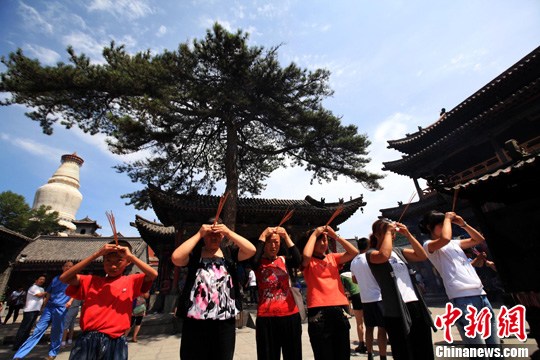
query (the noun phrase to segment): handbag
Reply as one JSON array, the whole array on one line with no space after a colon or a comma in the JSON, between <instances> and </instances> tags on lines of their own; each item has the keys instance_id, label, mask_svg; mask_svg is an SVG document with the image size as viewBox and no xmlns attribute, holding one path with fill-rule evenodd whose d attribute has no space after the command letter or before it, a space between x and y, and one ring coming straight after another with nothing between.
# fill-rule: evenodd
<instances>
[{"instance_id":1,"label":"handbag","mask_svg":"<svg viewBox=\"0 0 540 360\"><path fill-rule=\"evenodd\" d=\"M292 286L290 286L290 290L292 294L296 304L299 310L299 313L301 318L301 322L304 323L307 319L307 314L305 305L303 301L303 297L301 293L299 288Z\"/></svg>"},{"instance_id":2,"label":"handbag","mask_svg":"<svg viewBox=\"0 0 540 360\"><path fill-rule=\"evenodd\" d=\"M134 308L133 309L132 314L137 316L138 315L143 315L146 310L146 306L143 302L143 304L138 305Z\"/></svg>"}]
</instances>

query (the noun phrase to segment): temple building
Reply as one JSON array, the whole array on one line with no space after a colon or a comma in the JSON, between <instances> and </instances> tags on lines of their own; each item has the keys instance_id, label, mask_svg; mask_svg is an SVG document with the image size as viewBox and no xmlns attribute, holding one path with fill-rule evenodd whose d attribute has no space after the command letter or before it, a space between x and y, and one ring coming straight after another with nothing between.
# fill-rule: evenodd
<instances>
[{"instance_id":1,"label":"temple building","mask_svg":"<svg viewBox=\"0 0 540 360\"><path fill-rule=\"evenodd\" d=\"M59 214L59 224L65 226L68 232L73 232L77 229L73 221L81 204L83 197L79 190L80 186L79 176L80 174L80 168L85 161L74 153L72 154L66 154L61 157L61 164L48 182L37 190L34 198L33 209L37 209L43 205L51 207L51 211L57 211Z\"/></svg>"},{"instance_id":2,"label":"temple building","mask_svg":"<svg viewBox=\"0 0 540 360\"><path fill-rule=\"evenodd\" d=\"M19 253L33 240L19 233L0 225L0 245L2 249L0 252L0 299L4 298L6 294L6 290L13 270L13 265L16 261Z\"/></svg>"},{"instance_id":3,"label":"temple building","mask_svg":"<svg viewBox=\"0 0 540 360\"><path fill-rule=\"evenodd\" d=\"M401 159L384 163L383 169L410 177L415 182L420 200L410 205L403 219L411 229L415 229L423 213L429 210L451 211L455 206L455 211L484 233L489 251L494 260L506 294L516 303L525 305L531 332L538 342L540 330L540 243L533 224L540 223L539 192L540 177L540 46L452 109L442 113L440 118L433 124L401 139L388 141L389 147L404 153ZM393 209L381 209L383 216L396 219L409 204L401 204ZM423 191L418 185L418 179L426 179L429 188Z\"/></svg>"}]
</instances>

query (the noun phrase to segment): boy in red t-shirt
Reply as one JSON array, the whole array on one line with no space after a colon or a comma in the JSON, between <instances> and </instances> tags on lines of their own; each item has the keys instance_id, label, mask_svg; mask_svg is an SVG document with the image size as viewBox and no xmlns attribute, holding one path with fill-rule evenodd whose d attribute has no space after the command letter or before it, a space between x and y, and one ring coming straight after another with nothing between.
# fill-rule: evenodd
<instances>
[{"instance_id":1,"label":"boy in red t-shirt","mask_svg":"<svg viewBox=\"0 0 540 360\"><path fill-rule=\"evenodd\" d=\"M127 342L123 332L130 327L133 299L149 290L153 281L157 276L157 271L131 253L131 246L127 241L119 240L117 245L113 242L104 245L100 250L83 260L61 275L59 280L70 285L65 292L70 296L84 301L81 311L80 326L84 333L77 340L70 354L70 360L85 359L128 359L128 353ZM106 277L94 275L78 275L83 269L100 256L103 256L103 264ZM125 269L130 263L134 263L142 272L142 274L123 275Z\"/></svg>"}]
</instances>

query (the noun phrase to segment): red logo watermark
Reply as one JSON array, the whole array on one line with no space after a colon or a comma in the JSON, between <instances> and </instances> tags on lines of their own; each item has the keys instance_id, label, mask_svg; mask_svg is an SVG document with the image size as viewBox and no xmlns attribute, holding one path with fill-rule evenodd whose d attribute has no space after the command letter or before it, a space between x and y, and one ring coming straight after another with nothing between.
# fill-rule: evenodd
<instances>
[{"instance_id":1,"label":"red logo watermark","mask_svg":"<svg viewBox=\"0 0 540 360\"><path fill-rule=\"evenodd\" d=\"M525 307L522 305L517 305L509 309L503 305L497 317L497 336L500 338L507 338L513 335L517 337L520 341L525 341L527 338L525 331ZM485 307L479 310L474 307L469 305L467 308L467 314L464 315L468 323L464 328L466 336L472 338L478 335L485 339L491 336L491 321L493 315L489 308ZM461 309L454 307L452 303L446 303L444 314L436 316L435 321L435 326L439 329L444 330L444 338L446 342L453 343L453 338L451 332L451 328L455 323L464 314Z\"/></svg>"}]
</instances>

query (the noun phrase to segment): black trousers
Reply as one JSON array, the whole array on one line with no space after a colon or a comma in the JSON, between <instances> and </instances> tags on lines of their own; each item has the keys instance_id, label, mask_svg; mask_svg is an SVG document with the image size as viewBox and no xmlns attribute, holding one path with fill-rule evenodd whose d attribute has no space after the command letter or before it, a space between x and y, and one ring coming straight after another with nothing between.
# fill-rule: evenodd
<instances>
[{"instance_id":1,"label":"black trousers","mask_svg":"<svg viewBox=\"0 0 540 360\"><path fill-rule=\"evenodd\" d=\"M433 360L434 358L432 335L430 325L423 319L420 304L417 300L406 304L411 317L412 322L409 334L406 334L402 319L394 317L384 317L385 327L391 343L392 355L395 360Z\"/></svg>"},{"instance_id":2,"label":"black trousers","mask_svg":"<svg viewBox=\"0 0 540 360\"><path fill-rule=\"evenodd\" d=\"M302 360L302 354L301 333L302 335L301 319L299 313L288 316L278 317L257 317L256 322L256 333L257 355L257 360L279 360L281 356L281 352L283 352L283 360Z\"/></svg>"},{"instance_id":3,"label":"black trousers","mask_svg":"<svg viewBox=\"0 0 540 360\"><path fill-rule=\"evenodd\" d=\"M234 355L235 345L235 318L224 320L197 320L185 317L183 322L181 343L180 350L180 360L232 360Z\"/></svg>"},{"instance_id":4,"label":"black trousers","mask_svg":"<svg viewBox=\"0 0 540 360\"><path fill-rule=\"evenodd\" d=\"M315 360L333 360L350 359L350 338L349 334L350 324L343 308L338 306L331 306L327 307L308 308L308 333Z\"/></svg>"},{"instance_id":5,"label":"black trousers","mask_svg":"<svg viewBox=\"0 0 540 360\"><path fill-rule=\"evenodd\" d=\"M13 314L13 319L12 323L14 323L17 319L19 315L19 311L23 308L23 305L12 305L14 306L9 306L9 309L7 314L4 320L4 324L6 324Z\"/></svg>"},{"instance_id":6,"label":"black trousers","mask_svg":"<svg viewBox=\"0 0 540 360\"><path fill-rule=\"evenodd\" d=\"M23 312L23 319L20 325L16 335L14 343L12 348L15 352L24 342L28 337L32 328L40 313L39 311L32 311L30 312Z\"/></svg>"}]
</instances>

